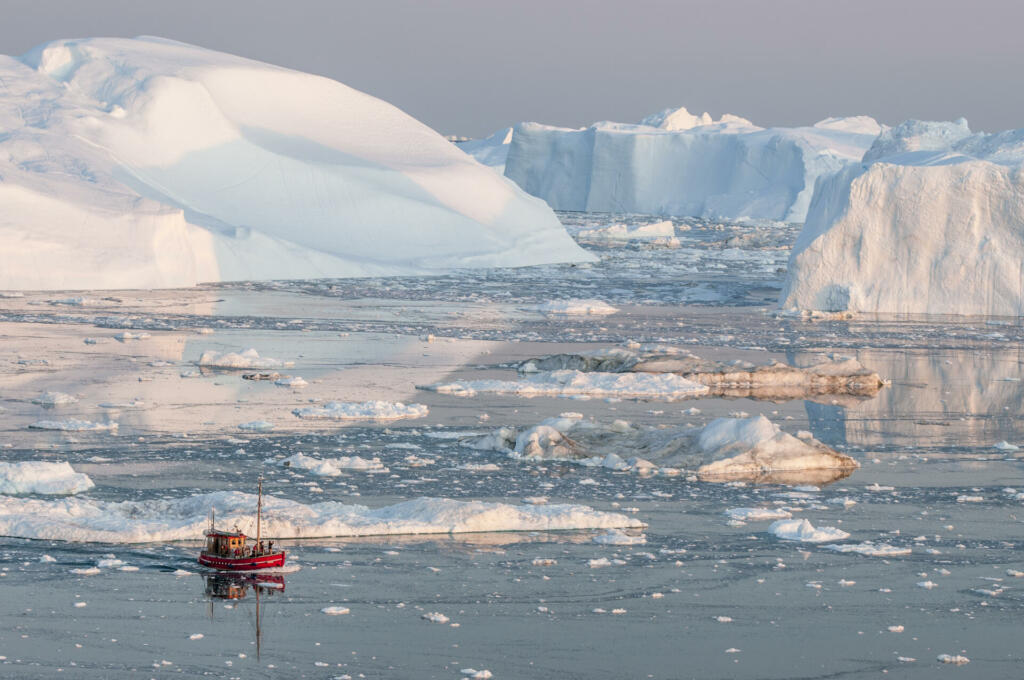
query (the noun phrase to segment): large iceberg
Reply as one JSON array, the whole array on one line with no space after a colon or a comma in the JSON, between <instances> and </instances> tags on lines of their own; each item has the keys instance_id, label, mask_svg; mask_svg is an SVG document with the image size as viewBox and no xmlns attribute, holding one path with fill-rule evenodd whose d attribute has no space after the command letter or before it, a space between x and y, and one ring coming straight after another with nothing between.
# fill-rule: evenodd
<instances>
[{"instance_id":1,"label":"large iceberg","mask_svg":"<svg viewBox=\"0 0 1024 680\"><path fill-rule=\"evenodd\" d=\"M509 146L504 173L531 194L542 198L557 210L640 213L729 219L750 218L803 222L817 178L859 161L883 128L870 117L830 118L809 127L783 128L761 128L740 117L727 115L715 122L709 115L695 116L682 108L663 111L635 124L601 122L584 129L568 129L526 122L515 127Z\"/></svg>"},{"instance_id":2,"label":"large iceberg","mask_svg":"<svg viewBox=\"0 0 1024 680\"><path fill-rule=\"evenodd\" d=\"M406 274L462 267L509 266L591 259L572 241L549 208L454 147L434 131L389 104L331 80L164 39L162 38L61 40L39 46L21 57L0 57L0 289L132 288L189 286L203 281Z\"/></svg>"},{"instance_id":3,"label":"large iceberg","mask_svg":"<svg viewBox=\"0 0 1024 680\"><path fill-rule=\"evenodd\" d=\"M992 134L972 134L965 119L950 123L908 121L882 134L859 163L821 181L815 192L808 217L792 253L781 302L784 307L808 310L898 313L1024 315L1024 129Z\"/></svg>"}]
</instances>

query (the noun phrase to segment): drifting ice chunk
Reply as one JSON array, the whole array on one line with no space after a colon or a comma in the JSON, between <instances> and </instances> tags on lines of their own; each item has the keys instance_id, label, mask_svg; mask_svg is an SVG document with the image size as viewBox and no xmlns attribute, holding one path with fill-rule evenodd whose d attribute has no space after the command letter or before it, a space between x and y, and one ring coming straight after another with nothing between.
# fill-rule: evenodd
<instances>
[{"instance_id":1,"label":"drifting ice chunk","mask_svg":"<svg viewBox=\"0 0 1024 680\"><path fill-rule=\"evenodd\" d=\"M815 528L807 519L786 519L776 521L769 526L769 531L780 539L793 541L817 543L848 538L850 534L834 527L825 527Z\"/></svg>"},{"instance_id":2,"label":"drifting ice chunk","mask_svg":"<svg viewBox=\"0 0 1024 680\"><path fill-rule=\"evenodd\" d=\"M112 431L118 429L118 423L114 422L101 423L71 418L62 420L43 420L32 423L28 427L32 429L85 432L83 431Z\"/></svg>"},{"instance_id":3,"label":"drifting ice chunk","mask_svg":"<svg viewBox=\"0 0 1024 680\"><path fill-rule=\"evenodd\" d=\"M292 413L296 416L303 419L355 420L393 420L425 417L429 412L428 406L421 404L406 404L399 402L375 401L357 403L345 402L329 402L322 407L306 407L295 409Z\"/></svg>"},{"instance_id":4,"label":"drifting ice chunk","mask_svg":"<svg viewBox=\"0 0 1024 680\"><path fill-rule=\"evenodd\" d=\"M520 381L486 380L466 380L423 386L418 388L459 396L471 397L481 392L504 394L514 394L526 397L549 396L564 396L643 398L670 401L701 395L709 391L706 387L672 374L637 374L585 373L573 370L561 370L531 375Z\"/></svg>"},{"instance_id":5,"label":"drifting ice chunk","mask_svg":"<svg viewBox=\"0 0 1024 680\"><path fill-rule=\"evenodd\" d=\"M551 316L602 316L618 313L618 309L600 300L586 300L572 299L574 300L555 301L539 304L529 309L539 311Z\"/></svg>"},{"instance_id":6,"label":"drifting ice chunk","mask_svg":"<svg viewBox=\"0 0 1024 680\"><path fill-rule=\"evenodd\" d=\"M239 352L228 352L219 354L211 350L203 353L198 362L199 366L218 368L241 369L271 369L292 366L294 362L289 362L267 357L261 357L256 349L252 348Z\"/></svg>"},{"instance_id":7,"label":"drifting ice chunk","mask_svg":"<svg viewBox=\"0 0 1024 680\"><path fill-rule=\"evenodd\" d=\"M774 474L779 482L786 473L799 472L792 481L823 483L845 475L860 466L855 460L831 449L814 439L800 439L782 431L763 416L743 419L723 418L714 420L701 431L697 444L703 452L715 460L698 468L698 475L703 479L755 479L764 475ZM819 470L822 478L815 480L806 473Z\"/></svg>"},{"instance_id":8,"label":"drifting ice chunk","mask_svg":"<svg viewBox=\"0 0 1024 680\"><path fill-rule=\"evenodd\" d=\"M317 476L340 476L343 470L353 470L377 473L382 473L390 471L378 458L368 460L359 456L319 459L307 456L302 453L298 453L276 462L277 465L294 469L306 470Z\"/></svg>"},{"instance_id":9,"label":"drifting ice chunk","mask_svg":"<svg viewBox=\"0 0 1024 680\"><path fill-rule=\"evenodd\" d=\"M75 472L68 462L59 462L25 461L9 463L0 461L0 494L10 495L27 494L65 495L79 493L93 488L94 484L86 474Z\"/></svg>"},{"instance_id":10,"label":"drifting ice chunk","mask_svg":"<svg viewBox=\"0 0 1024 680\"><path fill-rule=\"evenodd\" d=\"M71 395L60 392L46 392L31 400L33 404L52 407L73 404L78 402L77 398Z\"/></svg>"}]
</instances>

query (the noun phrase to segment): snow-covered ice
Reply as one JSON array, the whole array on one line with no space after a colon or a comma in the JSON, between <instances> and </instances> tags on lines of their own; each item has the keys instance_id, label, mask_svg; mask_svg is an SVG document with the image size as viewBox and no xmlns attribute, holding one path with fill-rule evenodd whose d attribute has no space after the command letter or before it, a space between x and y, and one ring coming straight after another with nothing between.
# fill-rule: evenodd
<instances>
[{"instance_id":1,"label":"snow-covered ice","mask_svg":"<svg viewBox=\"0 0 1024 680\"><path fill-rule=\"evenodd\" d=\"M0 462L0 494L11 495L29 494L62 495L76 494L93 488L94 484L88 475L76 472L68 462L24 461L26 462Z\"/></svg>"},{"instance_id":2,"label":"snow-covered ice","mask_svg":"<svg viewBox=\"0 0 1024 680\"><path fill-rule=\"evenodd\" d=\"M78 402L78 398L72 395L60 392L46 392L32 399L32 403L50 407L68 405L73 404Z\"/></svg>"},{"instance_id":3,"label":"snow-covered ice","mask_svg":"<svg viewBox=\"0 0 1024 680\"><path fill-rule=\"evenodd\" d=\"M642 521L619 513L598 511L582 505L549 504L536 506L433 498L419 498L376 509L333 501L310 504L270 496L264 497L263 530L267 535L281 537L333 537L509 531L552 531L586 529L643 528ZM0 535L39 539L120 543L156 542L197 539L208 525L210 508L214 508L219 524L245 526L255 514L256 496L246 493L222 491L168 500L129 501L115 502L72 497L54 500L0 496Z\"/></svg>"},{"instance_id":4,"label":"snow-covered ice","mask_svg":"<svg viewBox=\"0 0 1024 680\"><path fill-rule=\"evenodd\" d=\"M293 455L278 461L273 461L277 465L307 471L317 476L337 476L342 474L343 470L351 470L378 473L388 472L388 468L382 464L378 458L366 459L359 456L341 457L321 459L308 456L301 453L297 453Z\"/></svg>"},{"instance_id":5,"label":"snow-covered ice","mask_svg":"<svg viewBox=\"0 0 1024 680\"><path fill-rule=\"evenodd\" d=\"M769 532L781 539L793 541L817 543L848 538L850 534L834 527L815 527L806 519L783 519L773 522L769 527Z\"/></svg>"},{"instance_id":6,"label":"snow-covered ice","mask_svg":"<svg viewBox=\"0 0 1024 680\"><path fill-rule=\"evenodd\" d=\"M462 267L514 266L593 259L573 242L548 206L522 192L515 184L461 152L436 132L385 102L328 79L158 37L60 40L41 45L20 57L0 56L0 130L0 198L5 248L0 246L0 289L79 289L180 287L208 281L412 274Z\"/></svg>"},{"instance_id":7,"label":"snow-covered ice","mask_svg":"<svg viewBox=\"0 0 1024 680\"><path fill-rule=\"evenodd\" d=\"M99 431L112 431L118 429L118 422L96 422L73 418L54 420L51 419L36 421L27 426L31 429L65 431L76 432Z\"/></svg>"},{"instance_id":8,"label":"snow-covered ice","mask_svg":"<svg viewBox=\"0 0 1024 680\"><path fill-rule=\"evenodd\" d=\"M210 350L202 353L198 361L199 365L204 367L230 369L271 369L287 367L293 365L293 362L280 360L268 357L261 357L258 351L253 347L239 352L228 352L220 353Z\"/></svg>"},{"instance_id":9,"label":"snow-covered ice","mask_svg":"<svg viewBox=\"0 0 1024 680\"><path fill-rule=\"evenodd\" d=\"M528 375L521 380L465 380L421 386L421 388L447 394L466 397L472 397L479 393L513 394L525 397L554 396L641 398L671 401L702 395L708 391L707 387L672 374L637 374L589 373L573 370L559 370Z\"/></svg>"},{"instance_id":10,"label":"snow-covered ice","mask_svg":"<svg viewBox=\"0 0 1024 680\"><path fill-rule=\"evenodd\" d=\"M393 420L417 418L425 417L430 411L426 405L416 403L410 404L377 400L364 402L329 402L321 406L314 406L297 408L291 412L296 416L303 419L326 420Z\"/></svg>"},{"instance_id":11,"label":"snow-covered ice","mask_svg":"<svg viewBox=\"0 0 1024 680\"><path fill-rule=\"evenodd\" d=\"M528 192L542 198L557 210L692 216L730 219L743 218L803 221L817 178L859 161L883 128L868 116L825 120L808 127L763 129L737 116L724 116L719 121L693 116L683 109L659 113L637 125L601 122L584 129L570 129L525 122L514 127L504 172Z\"/></svg>"},{"instance_id":12,"label":"snow-covered ice","mask_svg":"<svg viewBox=\"0 0 1024 680\"><path fill-rule=\"evenodd\" d=\"M553 301L534 306L530 309L552 316L604 316L618 313L618 309L601 300L573 299L569 300Z\"/></svg>"}]
</instances>

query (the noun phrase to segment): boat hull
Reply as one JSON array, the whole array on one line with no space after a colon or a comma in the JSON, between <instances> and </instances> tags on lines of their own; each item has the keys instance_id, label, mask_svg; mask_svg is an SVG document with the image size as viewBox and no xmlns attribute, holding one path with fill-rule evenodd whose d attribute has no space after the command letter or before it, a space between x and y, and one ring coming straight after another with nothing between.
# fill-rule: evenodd
<instances>
[{"instance_id":1,"label":"boat hull","mask_svg":"<svg viewBox=\"0 0 1024 680\"><path fill-rule=\"evenodd\" d=\"M263 569L279 568L284 566L286 556L285 551L251 557L241 557L237 558L214 555L203 552L198 556L198 564L222 571L255 571Z\"/></svg>"}]
</instances>

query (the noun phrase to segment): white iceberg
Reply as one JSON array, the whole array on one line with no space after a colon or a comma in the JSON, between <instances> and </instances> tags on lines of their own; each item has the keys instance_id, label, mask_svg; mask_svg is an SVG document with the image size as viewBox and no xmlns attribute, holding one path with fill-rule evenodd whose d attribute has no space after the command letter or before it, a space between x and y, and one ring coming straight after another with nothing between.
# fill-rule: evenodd
<instances>
[{"instance_id":1,"label":"white iceberg","mask_svg":"<svg viewBox=\"0 0 1024 680\"><path fill-rule=\"evenodd\" d=\"M585 129L567 129L532 123L516 125L510 144L504 173L527 191L546 200L555 210L655 214L731 219L750 218L803 222L817 178L860 160L882 128L869 117L829 119L809 127L764 129L736 116L725 116L716 122L706 115L698 117L678 108L645 119L641 124L597 123Z\"/></svg>"},{"instance_id":2,"label":"white iceberg","mask_svg":"<svg viewBox=\"0 0 1024 680\"><path fill-rule=\"evenodd\" d=\"M463 267L515 266L592 259L569 236L550 209L394 106L332 80L161 38L59 40L39 46L21 57L0 56L0 205L0 289L81 289L179 287L209 281L413 274Z\"/></svg>"},{"instance_id":3,"label":"white iceberg","mask_svg":"<svg viewBox=\"0 0 1024 680\"><path fill-rule=\"evenodd\" d=\"M329 402L321 407L303 407L295 409L291 412L296 416L303 419L340 420L392 420L418 418L425 417L429 412L429 408L425 405L416 403L410 404L399 402L378 401L361 402Z\"/></svg>"},{"instance_id":4,"label":"white iceberg","mask_svg":"<svg viewBox=\"0 0 1024 680\"><path fill-rule=\"evenodd\" d=\"M971 134L965 119L952 123L908 121L882 134L861 161L819 182L804 227L794 246L780 302L785 309L867 312L1021 316L1024 312L1024 281L1021 264L1024 245L1024 129L991 134Z\"/></svg>"},{"instance_id":5,"label":"white iceberg","mask_svg":"<svg viewBox=\"0 0 1024 680\"><path fill-rule=\"evenodd\" d=\"M582 505L548 505L530 506L436 498L420 498L374 509L331 501L310 505L265 495L262 528L264 535L286 538L337 537L508 531L551 531L584 529L643 528L643 522L622 514L598 511ZM252 523L256 508L256 495L223 491L169 500L128 501L118 502L70 498L50 500L0 496L0 535L34 539L121 543L134 543L200 539L208 525L210 508L214 508L219 524L244 527Z\"/></svg>"},{"instance_id":6,"label":"white iceberg","mask_svg":"<svg viewBox=\"0 0 1024 680\"><path fill-rule=\"evenodd\" d=\"M497 131L485 138L460 141L455 143L462 151L470 155L483 165L490 167L500 174L504 174L506 161L509 147L513 133L513 128L509 127Z\"/></svg>"},{"instance_id":7,"label":"white iceberg","mask_svg":"<svg viewBox=\"0 0 1024 680\"><path fill-rule=\"evenodd\" d=\"M25 462L0 462L0 494L9 495L35 494L56 495L68 495L83 492L94 487L94 483L86 474L76 472L68 462L23 461Z\"/></svg>"}]
</instances>

